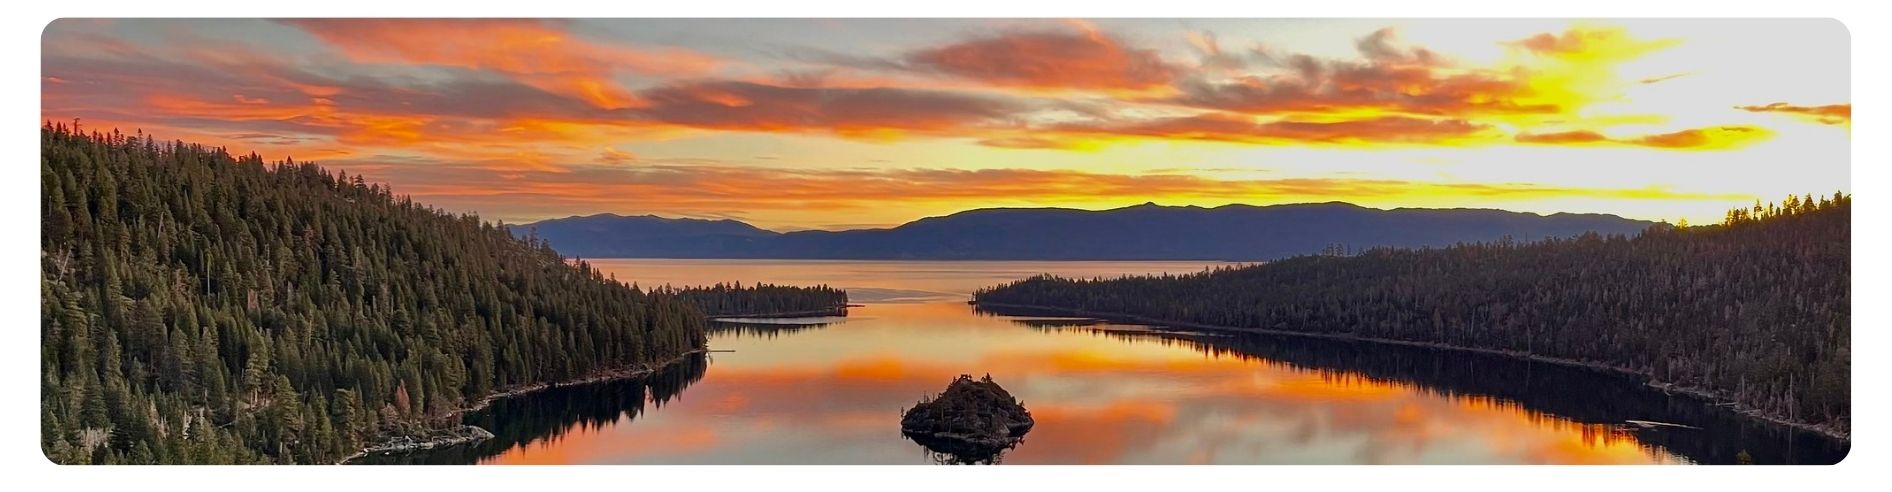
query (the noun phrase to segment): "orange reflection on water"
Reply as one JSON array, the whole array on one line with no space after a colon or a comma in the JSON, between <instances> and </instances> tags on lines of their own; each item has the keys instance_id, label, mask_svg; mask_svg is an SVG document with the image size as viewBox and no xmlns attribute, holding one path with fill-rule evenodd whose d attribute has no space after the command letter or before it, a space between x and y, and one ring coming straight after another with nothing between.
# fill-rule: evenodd
<instances>
[{"instance_id":1,"label":"orange reflection on water","mask_svg":"<svg viewBox=\"0 0 1892 492\"><path fill-rule=\"evenodd\" d=\"M1002 317L974 317L963 303L871 304L840 324L768 338L715 337L711 346L736 352L716 354L703 380L666 405L612 425L567 431L561 438L514 447L485 463L926 463L917 445L898 436L899 413L960 373L990 374L1030 408L1038 423L1021 445L1004 456L1004 463L1556 463L1587 464L1670 463L1679 459L1608 426L1581 423L1490 397L1449 394L1407 382L1379 379L1348 371L1310 369L1215 349L1198 341L1021 327Z\"/></svg>"},{"instance_id":2,"label":"orange reflection on water","mask_svg":"<svg viewBox=\"0 0 1892 492\"><path fill-rule=\"evenodd\" d=\"M1036 405L1031 409L1036 424L1033 431L1027 434L1030 452L1014 452L1005 462L1018 464L1053 463L1106 464L1117 462L1127 450L1160 437L1160 432L1173 424L1177 411L1174 405L1161 402L1139 401L1117 401L1098 407L1051 405Z\"/></svg>"},{"instance_id":3,"label":"orange reflection on water","mask_svg":"<svg viewBox=\"0 0 1892 492\"><path fill-rule=\"evenodd\" d=\"M618 438L606 429L575 430L559 437L518 446L483 462L491 464L510 464L535 465L597 463L599 458L631 458L650 455L697 452L715 448L718 444L716 434L709 428L680 426L668 429L652 429L639 432L645 439L628 440Z\"/></svg>"},{"instance_id":4,"label":"orange reflection on water","mask_svg":"<svg viewBox=\"0 0 1892 492\"><path fill-rule=\"evenodd\" d=\"M865 381L897 381L906 375L905 364L898 358L891 356L880 358L842 360L835 366L833 375L838 379Z\"/></svg>"}]
</instances>

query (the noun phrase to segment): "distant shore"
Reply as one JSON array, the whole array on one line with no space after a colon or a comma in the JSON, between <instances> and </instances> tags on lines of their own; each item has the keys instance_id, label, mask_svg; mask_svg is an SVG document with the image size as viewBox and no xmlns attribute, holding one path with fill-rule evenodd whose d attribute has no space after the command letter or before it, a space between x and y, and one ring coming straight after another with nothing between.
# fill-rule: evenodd
<instances>
[{"instance_id":1,"label":"distant shore","mask_svg":"<svg viewBox=\"0 0 1892 492\"><path fill-rule=\"evenodd\" d=\"M588 376L558 382L521 385L495 392L434 418L435 421L448 420L467 413L482 410L498 400L561 387L645 377L694 356L707 353L708 347L702 347L684 353L675 358L658 364L643 363L600 371ZM382 436L379 441L337 461L337 465L346 464L350 461L378 453L420 450L474 443L495 437L492 433L476 426L462 425L451 429L430 428L428 433L418 437L411 435L396 435Z\"/></svg>"},{"instance_id":2,"label":"distant shore","mask_svg":"<svg viewBox=\"0 0 1892 492\"><path fill-rule=\"evenodd\" d=\"M1047 311L1097 319L1217 331L1254 333L1407 346L1485 354L1532 361L1639 378L1649 386L1663 390L1666 394L1678 394L1713 404L1728 406L1737 413L1759 420L1819 434L1831 438L1850 442L1849 432L1834 427L1830 424L1814 424L1791 419L1754 408L1713 390L1695 386L1685 386L1659 380L1645 372L1598 362L1543 356L1524 352L1452 345L1435 342L1424 342L1341 334L1317 333L1184 322L1120 313L1099 312L1060 307L1014 304L975 300L975 306Z\"/></svg>"}]
</instances>

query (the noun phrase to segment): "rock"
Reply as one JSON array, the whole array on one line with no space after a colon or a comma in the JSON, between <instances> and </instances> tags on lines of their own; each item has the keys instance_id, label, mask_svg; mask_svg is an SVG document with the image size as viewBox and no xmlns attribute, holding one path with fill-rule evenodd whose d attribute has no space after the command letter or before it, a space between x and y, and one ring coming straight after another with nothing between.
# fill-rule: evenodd
<instances>
[{"instance_id":1,"label":"rock","mask_svg":"<svg viewBox=\"0 0 1892 492\"><path fill-rule=\"evenodd\" d=\"M933 452L944 455L942 461L956 463L995 463L1000 454L1018 445L1034 424L1030 412L988 376L976 381L969 375L960 375L940 394L906 411L901 421L903 434Z\"/></svg>"}]
</instances>

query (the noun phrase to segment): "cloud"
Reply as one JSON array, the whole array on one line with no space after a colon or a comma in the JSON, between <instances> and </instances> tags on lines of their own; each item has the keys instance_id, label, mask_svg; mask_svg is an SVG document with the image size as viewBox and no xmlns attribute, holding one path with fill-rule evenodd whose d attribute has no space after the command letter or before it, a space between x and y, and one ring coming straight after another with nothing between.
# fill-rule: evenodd
<instances>
[{"instance_id":1,"label":"cloud","mask_svg":"<svg viewBox=\"0 0 1892 492\"><path fill-rule=\"evenodd\" d=\"M648 105L629 111L637 118L651 122L696 128L749 131L798 132L823 131L851 137L889 137L909 133L959 134L993 123L1027 109L1024 104L1007 97L918 89L793 87L738 81L704 80L657 87L641 93Z\"/></svg>"},{"instance_id":2,"label":"cloud","mask_svg":"<svg viewBox=\"0 0 1892 492\"><path fill-rule=\"evenodd\" d=\"M1610 138L1596 131L1584 130L1541 133L1521 133L1516 136L1515 140L1523 143L1546 144L1569 144L1607 142Z\"/></svg>"},{"instance_id":3,"label":"cloud","mask_svg":"<svg viewBox=\"0 0 1892 492\"><path fill-rule=\"evenodd\" d=\"M1766 112L1788 114L1824 124L1832 125L1851 124L1851 104L1837 104L1817 106L1801 106L1793 105L1783 102L1777 102L1772 104L1762 105L1737 106L1737 109L1753 112Z\"/></svg>"},{"instance_id":4,"label":"cloud","mask_svg":"<svg viewBox=\"0 0 1892 492\"><path fill-rule=\"evenodd\" d=\"M45 92L42 116L50 120L81 118L90 126L135 129L196 142L308 159L354 154L402 154L459 159L485 166L547 169L586 161L600 146L676 132L675 126L643 120L626 111L601 108L582 100L536 88L506 77L463 68L440 67L429 77L390 76L348 64L336 66L188 37L160 47L122 47L108 51L79 50L48 53L43 60L45 73L72 81ZM232 138L244 134L270 134L281 138Z\"/></svg>"},{"instance_id":5,"label":"cloud","mask_svg":"<svg viewBox=\"0 0 1892 492\"><path fill-rule=\"evenodd\" d=\"M1643 40L1633 38L1625 30L1617 28L1572 28L1560 34L1543 33L1510 43L1542 56L1567 59L1614 61L1630 59L1677 45L1681 41L1673 39Z\"/></svg>"},{"instance_id":6,"label":"cloud","mask_svg":"<svg viewBox=\"0 0 1892 492\"><path fill-rule=\"evenodd\" d=\"M665 75L702 75L718 65L720 61L695 51L676 48L643 48L587 41L568 31L561 21L534 19L296 19L284 21L338 48L352 60L361 63L388 64L414 63L447 66L505 74L523 84L607 108L630 107L637 103L635 96L612 79L619 71Z\"/></svg>"},{"instance_id":7,"label":"cloud","mask_svg":"<svg viewBox=\"0 0 1892 492\"><path fill-rule=\"evenodd\" d=\"M1663 82L1687 76L1692 74L1686 73L1679 73L1673 74L1645 78L1637 81L1640 84L1654 84Z\"/></svg>"},{"instance_id":8,"label":"cloud","mask_svg":"<svg viewBox=\"0 0 1892 492\"><path fill-rule=\"evenodd\" d=\"M1397 144L1408 145L1591 144L1616 143L1673 148L1708 148L1730 133L1684 133L1630 142L1531 131L1545 121L1598 133L1604 124L1586 124L1572 112L1594 96L1569 88L1602 72L1583 59L1617 59L1662 43L1636 41L1616 31L1572 31L1513 42L1522 50L1555 58L1564 75L1542 67L1465 67L1432 50L1403 44L1389 28L1356 39L1357 60L1325 60L1308 56L1225 52L1212 33L1192 32L1188 40L1206 58L1198 68L1176 65L1087 24L1064 30L1008 31L906 52L891 59L856 59L848 63L910 77L862 77L835 70L786 70L773 77L734 79L703 76L722 62L695 52L594 42L573 34L564 22L540 20L399 20L311 19L286 21L336 51L303 57L274 54L224 42L186 37L161 45L163 51L103 36L59 33L60 49L45 56L46 83L44 116L53 120L73 117L195 136L265 132L293 138L249 140L290 151L315 145L373 147L469 158L494 165L510 157L533 167L598 161L600 147L695 132L821 133L854 139L955 138L997 148L1090 150L1121 141L1186 140L1276 145ZM613 77L627 73L658 76L663 81L633 90L619 86ZM944 76L948 89L910 78L916 74ZM1036 89L1071 89L1103 93L1053 96Z\"/></svg>"},{"instance_id":9,"label":"cloud","mask_svg":"<svg viewBox=\"0 0 1892 492\"><path fill-rule=\"evenodd\" d=\"M610 147L605 147L598 157L597 161L604 164L617 165L624 164L636 161L637 157L632 153L620 150Z\"/></svg>"},{"instance_id":10,"label":"cloud","mask_svg":"<svg viewBox=\"0 0 1892 492\"><path fill-rule=\"evenodd\" d=\"M916 50L891 60L830 55L829 60L857 66L935 74L1002 87L1047 90L1143 91L1165 87L1178 77L1183 69L1164 60L1155 50L1130 46L1116 37L1091 27L1075 31L1043 30L1006 32L966 40L938 47Z\"/></svg>"},{"instance_id":11,"label":"cloud","mask_svg":"<svg viewBox=\"0 0 1892 492\"><path fill-rule=\"evenodd\" d=\"M1377 63L1426 66L1441 65L1445 61L1442 57L1423 47L1406 48L1398 44L1397 33L1394 28L1389 27L1380 29L1356 41L1355 48L1369 60Z\"/></svg>"},{"instance_id":12,"label":"cloud","mask_svg":"<svg viewBox=\"0 0 1892 492\"><path fill-rule=\"evenodd\" d=\"M1357 60L1325 60L1307 55L1273 55L1270 59L1282 69L1273 73L1247 74L1231 78L1191 77L1178 82L1179 95L1157 100L1164 103L1253 114L1314 113L1366 113L1461 117L1498 114L1555 114L1569 109L1559 104L1533 100L1526 74L1517 71L1450 67L1448 61L1428 49L1398 46L1393 31L1384 29L1357 40L1356 48L1364 58Z\"/></svg>"},{"instance_id":13,"label":"cloud","mask_svg":"<svg viewBox=\"0 0 1892 492\"><path fill-rule=\"evenodd\" d=\"M1530 144L1572 145L1590 144L1640 146L1667 149L1708 150L1723 150L1741 147L1770 137L1772 133L1760 127L1735 125L1681 130L1672 132L1620 138L1613 138L1595 131L1582 130L1542 133L1523 133L1516 135L1515 141Z\"/></svg>"},{"instance_id":14,"label":"cloud","mask_svg":"<svg viewBox=\"0 0 1892 492\"><path fill-rule=\"evenodd\" d=\"M1359 130L1351 136L1315 134L1303 142L1482 144L1585 145L1612 143L1669 148L1726 148L1754 139L1735 134L1746 129L1686 131L1618 142L1599 132L1610 125L1610 117L1585 110L1597 102L1623 102L1628 86L1659 82L1679 75L1635 81L1618 80L1615 65L1676 44L1675 39L1641 40L1619 29L1580 27L1557 33L1546 33L1502 44L1515 48L1512 58L1491 66L1470 66L1427 48L1402 43L1392 28L1378 30L1354 41L1358 59L1330 59L1260 50L1257 54L1272 70L1224 76L1206 72L1178 79L1178 94L1149 101L1214 111L1333 123L1315 128L1334 131ZM1551 125L1580 131L1543 132L1532 130ZM1201 50L1215 54L1220 49L1198 41ZM1504 127L1506 132L1483 130Z\"/></svg>"},{"instance_id":15,"label":"cloud","mask_svg":"<svg viewBox=\"0 0 1892 492\"><path fill-rule=\"evenodd\" d=\"M1065 150L1086 149L1095 149L1101 147L1100 142L1091 141L1082 139L1022 135L985 138L976 142L981 145L998 148L1023 149L1061 149Z\"/></svg>"},{"instance_id":16,"label":"cloud","mask_svg":"<svg viewBox=\"0 0 1892 492\"><path fill-rule=\"evenodd\" d=\"M1253 117L1220 113L1207 113L1193 116L1110 122L1065 124L1033 130L1030 136L985 140L980 143L991 146L1017 148L1078 148L1097 145L1084 139L1122 137L1171 140L1194 140L1267 144L1413 143L1436 144L1478 136L1487 132L1489 127L1463 120L1416 118L1396 116L1324 122L1287 120L1256 122Z\"/></svg>"},{"instance_id":17,"label":"cloud","mask_svg":"<svg viewBox=\"0 0 1892 492\"><path fill-rule=\"evenodd\" d=\"M1637 137L1632 142L1641 145L1664 148L1702 148L1719 149L1737 147L1765 138L1770 134L1762 128L1750 126L1723 126L1711 128L1690 129L1674 132Z\"/></svg>"},{"instance_id":18,"label":"cloud","mask_svg":"<svg viewBox=\"0 0 1892 492\"><path fill-rule=\"evenodd\" d=\"M888 139L906 135L965 136L991 126L1002 126L1033 106L1018 97L972 92L874 87L821 87L816 80L801 86L712 79L687 80L651 87L638 94L640 107L611 109L514 80L463 68L446 67L430 78L382 78L329 69L320 76L294 59L268 56L238 47L187 46L174 56L129 48L122 56L50 55L44 60L47 74L74 82L47 89L45 118L61 120L81 117L92 123L143 129L212 144L237 143L214 135L269 133L295 138L244 141L238 147L303 157L314 144L396 149L499 165L511 158L523 166L556 166L553 156L564 154L570 162L586 162L605 145L687 131L735 131L833 134L851 138Z\"/></svg>"},{"instance_id":19,"label":"cloud","mask_svg":"<svg viewBox=\"0 0 1892 492\"><path fill-rule=\"evenodd\" d=\"M1190 31L1185 34L1185 38L1201 57L1199 64L1201 69L1205 71L1234 71L1247 68L1250 64L1249 59L1241 53L1227 52L1223 50L1217 37L1212 31Z\"/></svg>"},{"instance_id":20,"label":"cloud","mask_svg":"<svg viewBox=\"0 0 1892 492\"><path fill-rule=\"evenodd\" d=\"M228 129L232 132L263 131L329 136L359 144L420 140L459 141L456 135L503 129L513 120L542 119L601 122L611 118L610 113L585 103L504 79L483 78L464 70L452 70L444 80L388 80L300 64L299 60L253 51L241 46L214 46L205 42L179 42L170 53L134 49L108 58L82 54L50 54L44 58L45 71L76 82L46 92L46 110L109 121L158 128Z\"/></svg>"}]
</instances>

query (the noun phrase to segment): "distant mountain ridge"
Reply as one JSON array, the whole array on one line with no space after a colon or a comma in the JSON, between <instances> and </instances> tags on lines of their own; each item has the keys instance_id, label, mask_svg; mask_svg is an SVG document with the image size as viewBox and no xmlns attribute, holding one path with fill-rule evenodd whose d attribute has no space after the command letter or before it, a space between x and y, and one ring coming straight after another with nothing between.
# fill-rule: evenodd
<instances>
[{"instance_id":1,"label":"distant mountain ridge","mask_svg":"<svg viewBox=\"0 0 1892 492\"><path fill-rule=\"evenodd\" d=\"M1341 202L1278 205L1165 206L1152 203L1107 210L1055 208L985 208L917 220L893 228L834 231L809 230L784 233L764 230L736 220L681 219L603 214L562 218L510 226L516 235L538 234L564 255L577 257L670 258L1001 260L1263 260L1315 253L1336 244L1356 249L1379 246L1420 247L1511 238L1521 241L1550 237L1569 237L1587 232L1633 235L1659 223L1602 214L1537 214L1488 209L1374 209Z\"/></svg>"},{"instance_id":2,"label":"distant mountain ridge","mask_svg":"<svg viewBox=\"0 0 1892 492\"><path fill-rule=\"evenodd\" d=\"M508 226L518 236L532 230L566 256L593 257L678 257L679 252L714 250L739 250L750 245L750 239L780 236L777 232L761 229L739 221L726 219L716 220L659 217L654 215L628 216L605 213L546 220L529 224Z\"/></svg>"}]
</instances>

